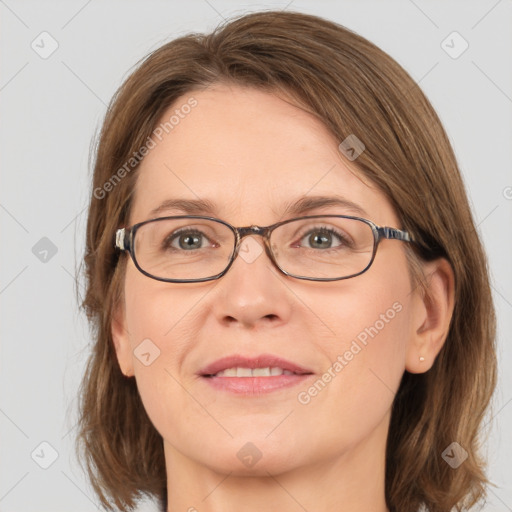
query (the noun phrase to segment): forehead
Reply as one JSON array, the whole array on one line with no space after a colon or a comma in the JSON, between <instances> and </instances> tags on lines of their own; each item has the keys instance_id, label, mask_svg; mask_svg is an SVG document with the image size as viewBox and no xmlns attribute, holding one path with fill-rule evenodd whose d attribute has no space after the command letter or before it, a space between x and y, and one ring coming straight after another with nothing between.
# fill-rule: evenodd
<instances>
[{"instance_id":1,"label":"forehead","mask_svg":"<svg viewBox=\"0 0 512 512\"><path fill-rule=\"evenodd\" d=\"M261 225L274 223L292 201L307 196L322 196L337 195L360 205L377 221L391 221L394 215L389 203L381 192L344 160L338 148L339 142L318 118L287 100L264 91L236 86L216 85L201 91L194 91L179 98L161 117L159 137L153 139L156 144L145 157L138 170L138 176L132 207L131 224L151 217L150 213L171 198L209 201L214 204L215 215L239 225L257 223Z\"/></svg>"}]
</instances>

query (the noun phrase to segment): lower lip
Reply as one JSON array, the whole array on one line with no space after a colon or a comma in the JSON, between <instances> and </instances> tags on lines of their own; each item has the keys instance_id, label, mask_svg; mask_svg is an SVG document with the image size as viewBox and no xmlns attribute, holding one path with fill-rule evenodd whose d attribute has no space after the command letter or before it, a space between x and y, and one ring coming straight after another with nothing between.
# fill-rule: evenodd
<instances>
[{"instance_id":1,"label":"lower lip","mask_svg":"<svg viewBox=\"0 0 512 512\"><path fill-rule=\"evenodd\" d=\"M293 375L284 375L264 377L202 377L206 382L214 388L238 394L249 395L257 395L271 392L286 388L291 387L304 382L307 378L311 377L311 373L302 375L295 374Z\"/></svg>"}]
</instances>

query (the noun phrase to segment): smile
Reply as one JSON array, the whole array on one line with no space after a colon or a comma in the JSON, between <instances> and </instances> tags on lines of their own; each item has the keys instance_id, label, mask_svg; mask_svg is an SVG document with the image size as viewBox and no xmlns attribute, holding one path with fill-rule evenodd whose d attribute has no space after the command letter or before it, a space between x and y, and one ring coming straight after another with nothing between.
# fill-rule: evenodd
<instances>
[{"instance_id":1,"label":"smile","mask_svg":"<svg viewBox=\"0 0 512 512\"><path fill-rule=\"evenodd\" d=\"M207 384L215 389L243 395L258 395L280 390L297 385L313 375L311 371L303 367L279 357L271 355L262 355L255 357L246 357L238 355L233 355L218 360L208 365L198 373Z\"/></svg>"},{"instance_id":2,"label":"smile","mask_svg":"<svg viewBox=\"0 0 512 512\"><path fill-rule=\"evenodd\" d=\"M244 378L251 377L267 377L285 375L293 375L294 372L277 367L250 368L242 367L232 367L217 373L212 377L240 377Z\"/></svg>"}]
</instances>

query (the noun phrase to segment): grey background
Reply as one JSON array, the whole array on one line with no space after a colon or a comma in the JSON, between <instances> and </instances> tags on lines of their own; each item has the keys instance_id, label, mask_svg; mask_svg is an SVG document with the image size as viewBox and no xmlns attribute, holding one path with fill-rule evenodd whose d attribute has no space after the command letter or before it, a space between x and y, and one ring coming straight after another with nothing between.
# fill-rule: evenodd
<instances>
[{"instance_id":1,"label":"grey background","mask_svg":"<svg viewBox=\"0 0 512 512\"><path fill-rule=\"evenodd\" d=\"M88 327L77 307L74 277L82 253L90 173L88 163L91 139L100 125L108 101L136 62L152 49L173 38L191 31L210 31L222 18L269 7L310 12L338 22L370 39L397 60L423 88L442 119L459 160L481 236L488 252L499 326L500 381L490 421L490 435L486 450L493 484L484 510L494 512L512 511L512 348L511 344L512 292L512 171L512 0L448 1L406 0L386 1L301 1L265 3L194 0L184 3L166 1L30 1L0 0L1 29L0 124L1 185L0 190L1 259L0 266L0 511L97 511L97 501L73 455L77 388L88 352ZM455 30L469 43L469 48L455 60L446 53L440 43ZM40 40L45 30L58 42L58 49L45 60L30 46L34 40L39 52L51 49L51 39ZM59 456L47 470L40 466L52 462L52 449L39 443L47 441ZM453 51L462 47L455 41ZM140 509L153 510L149 504Z\"/></svg>"}]
</instances>

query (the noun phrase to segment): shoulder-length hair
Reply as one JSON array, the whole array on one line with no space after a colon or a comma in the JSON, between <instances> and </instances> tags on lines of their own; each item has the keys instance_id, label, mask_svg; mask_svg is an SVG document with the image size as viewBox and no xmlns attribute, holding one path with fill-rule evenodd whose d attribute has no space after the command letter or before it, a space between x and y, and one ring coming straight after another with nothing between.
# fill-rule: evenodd
<instances>
[{"instance_id":1,"label":"shoulder-length hair","mask_svg":"<svg viewBox=\"0 0 512 512\"><path fill-rule=\"evenodd\" d=\"M352 164L382 190L394 207L403 226L421 243L409 256L411 267L418 274L419 262L445 256L455 274L455 307L447 339L432 368L424 374L405 373L394 401L387 444L385 492L390 511L417 511L422 505L431 512L444 512L471 506L485 495L484 460L479 456L480 428L496 382L495 321L486 258L474 223L454 153L437 114L416 83L399 64L372 43L338 24L304 13L271 11L253 13L228 21L209 34L191 34L169 42L147 56L117 91L108 109L95 151L93 186L89 207L84 262L87 288L83 306L92 325L95 340L82 385L78 444L95 490L106 508L132 509L143 494L166 498L166 475L162 440L146 414L133 379L125 378L119 368L111 335L111 313L122 298L125 261L114 248L115 229L127 222L142 149L147 149L163 113L179 98L191 97L194 91L219 82L253 87L272 93L285 93L317 116L340 142L352 134L365 143L365 150ZM455 441L469 453L467 459L456 471L442 459L442 452Z\"/></svg>"}]
</instances>

